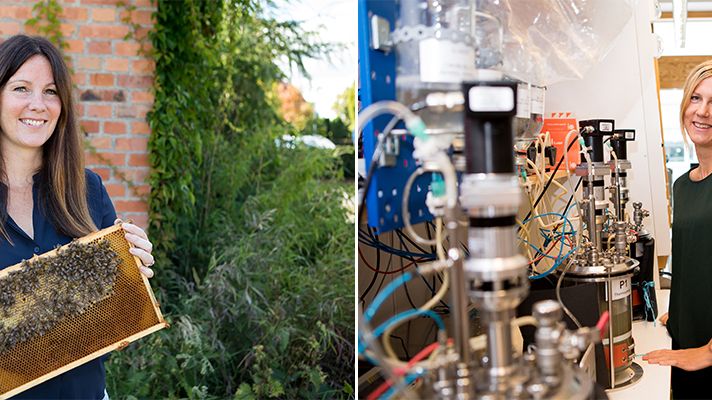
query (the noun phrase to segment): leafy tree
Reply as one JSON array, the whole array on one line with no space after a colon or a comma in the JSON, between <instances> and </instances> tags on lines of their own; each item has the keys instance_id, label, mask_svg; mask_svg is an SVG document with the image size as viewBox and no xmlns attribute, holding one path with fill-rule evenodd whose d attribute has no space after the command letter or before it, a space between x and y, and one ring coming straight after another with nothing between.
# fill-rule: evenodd
<instances>
[{"instance_id":1,"label":"leafy tree","mask_svg":"<svg viewBox=\"0 0 712 400\"><path fill-rule=\"evenodd\" d=\"M332 108L337 114L337 118L341 119L352 133L355 128L355 121L356 123L355 114L355 92L356 84L354 83L342 92L337 98Z\"/></svg>"},{"instance_id":2,"label":"leafy tree","mask_svg":"<svg viewBox=\"0 0 712 400\"><path fill-rule=\"evenodd\" d=\"M274 92L279 104L279 113L284 120L292 125L296 129L300 131L304 130L309 122L315 117L314 108L312 104L306 101L298 88L286 82L279 82L274 84Z\"/></svg>"},{"instance_id":3,"label":"leafy tree","mask_svg":"<svg viewBox=\"0 0 712 400\"><path fill-rule=\"evenodd\" d=\"M342 207L344 193L338 161L331 153L300 148L288 149L278 146L274 140L290 128L278 114L271 89L284 78L275 60L286 59L302 71L304 58L321 55L329 48L294 22L277 21L266 16L266 8L274 5L257 0L158 0L151 40L156 63L154 108L147 117L153 131L149 144L151 166L150 230L160 271L152 283L172 329L160 331L110 358L107 375L111 397L160 398L327 398L353 396L351 381L353 377L353 229Z\"/></svg>"}]
</instances>

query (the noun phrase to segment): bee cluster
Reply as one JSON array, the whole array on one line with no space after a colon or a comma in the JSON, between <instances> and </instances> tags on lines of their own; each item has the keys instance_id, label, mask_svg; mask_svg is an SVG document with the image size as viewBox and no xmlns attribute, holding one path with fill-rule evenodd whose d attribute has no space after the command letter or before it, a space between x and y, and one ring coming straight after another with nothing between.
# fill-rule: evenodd
<instances>
[{"instance_id":1,"label":"bee cluster","mask_svg":"<svg viewBox=\"0 0 712 400\"><path fill-rule=\"evenodd\" d=\"M19 270L10 273L0 280L0 355L17 345L47 332L63 320L80 314L112 293L121 259L111 248L107 239L94 242L85 243L73 242L58 250L56 255L49 257L40 257L23 261Z\"/></svg>"}]
</instances>

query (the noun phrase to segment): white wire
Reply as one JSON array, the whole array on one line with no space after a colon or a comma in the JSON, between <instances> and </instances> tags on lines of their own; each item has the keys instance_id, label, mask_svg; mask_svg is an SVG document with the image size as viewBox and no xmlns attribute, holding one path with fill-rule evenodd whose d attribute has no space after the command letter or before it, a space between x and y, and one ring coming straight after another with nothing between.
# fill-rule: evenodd
<instances>
[{"instance_id":1,"label":"white wire","mask_svg":"<svg viewBox=\"0 0 712 400\"><path fill-rule=\"evenodd\" d=\"M440 288L436 294L427 302L418 309L422 311L430 310L443 298L447 291L449 286L449 272L447 269L443 271L443 280ZM387 355L392 358L398 358L392 347L391 340L392 333L404 320L398 323L393 324L384 331L383 338L383 346ZM438 256L438 260L442 262L446 262L446 256L442 245L443 241L442 232L442 222L441 218L436 218L436 236L435 240L436 244L436 252Z\"/></svg>"}]
</instances>

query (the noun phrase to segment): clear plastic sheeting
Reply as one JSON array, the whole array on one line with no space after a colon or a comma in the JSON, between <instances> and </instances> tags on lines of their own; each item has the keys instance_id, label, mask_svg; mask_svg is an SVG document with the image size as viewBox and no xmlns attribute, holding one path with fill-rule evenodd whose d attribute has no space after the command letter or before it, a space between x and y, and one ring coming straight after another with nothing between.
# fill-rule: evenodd
<instances>
[{"instance_id":1,"label":"clear plastic sheeting","mask_svg":"<svg viewBox=\"0 0 712 400\"><path fill-rule=\"evenodd\" d=\"M504 38L502 48L502 72L513 78L539 85L549 85L566 80L581 79L590 68L600 62L610 49L614 41L632 17L632 11L628 1L616 0L477 0L477 12L491 15L502 22Z\"/></svg>"}]
</instances>

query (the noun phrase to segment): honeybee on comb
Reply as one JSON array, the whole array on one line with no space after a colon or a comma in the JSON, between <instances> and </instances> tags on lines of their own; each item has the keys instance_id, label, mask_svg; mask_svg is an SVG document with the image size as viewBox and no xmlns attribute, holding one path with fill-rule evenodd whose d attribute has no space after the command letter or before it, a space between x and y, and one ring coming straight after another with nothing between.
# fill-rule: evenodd
<instances>
[{"instance_id":1,"label":"honeybee on comb","mask_svg":"<svg viewBox=\"0 0 712 400\"><path fill-rule=\"evenodd\" d=\"M112 250L108 241L104 239L87 243L73 242L58 251L53 257L38 257L23 261L19 270L11 272L0 281L0 355L17 345L49 331L60 321L80 314L93 305L112 294L117 275L117 269L121 261L118 255Z\"/></svg>"}]
</instances>

